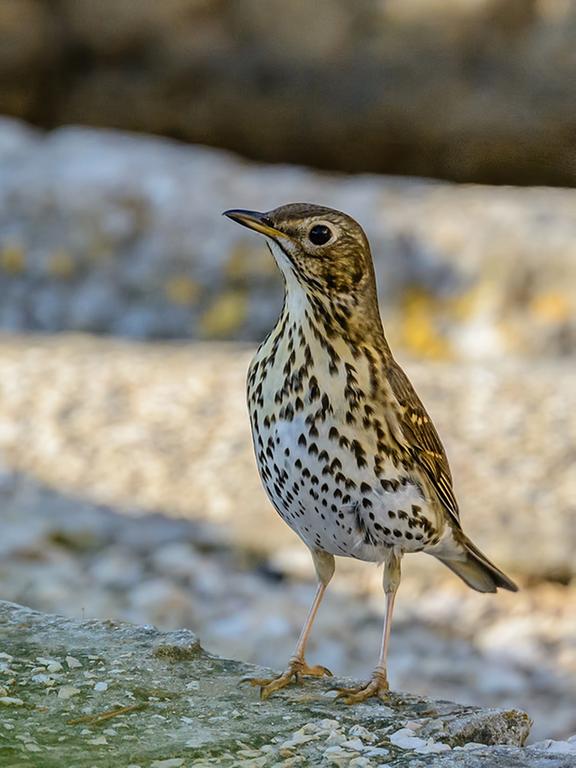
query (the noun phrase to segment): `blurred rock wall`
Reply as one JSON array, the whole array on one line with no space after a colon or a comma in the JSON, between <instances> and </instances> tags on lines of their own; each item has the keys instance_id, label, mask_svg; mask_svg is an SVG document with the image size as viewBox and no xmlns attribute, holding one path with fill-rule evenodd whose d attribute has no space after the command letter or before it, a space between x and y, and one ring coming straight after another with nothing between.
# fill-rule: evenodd
<instances>
[{"instance_id":1,"label":"blurred rock wall","mask_svg":"<svg viewBox=\"0 0 576 768\"><path fill-rule=\"evenodd\" d=\"M576 4L571 0L317 0L313 4L302 0L161 0L0 0L0 111L47 126L75 122L161 133L193 142L226 147L260 160L293 162L334 169L423 175L489 183L573 185L576 180Z\"/></svg>"},{"instance_id":2,"label":"blurred rock wall","mask_svg":"<svg viewBox=\"0 0 576 768\"><path fill-rule=\"evenodd\" d=\"M220 151L109 131L68 128L43 136L15 121L0 121L0 328L7 330L74 331L117 334L137 338L261 339L280 310L282 289L279 274L261 238L220 216L227 207L244 207L265 210L290 201L309 200L348 211L365 226L373 247L383 314L392 343L414 354L440 358L479 358L508 355L568 356L576 352L576 192L568 190L468 186L372 176L332 176L296 167L254 165Z\"/></svg>"}]
</instances>

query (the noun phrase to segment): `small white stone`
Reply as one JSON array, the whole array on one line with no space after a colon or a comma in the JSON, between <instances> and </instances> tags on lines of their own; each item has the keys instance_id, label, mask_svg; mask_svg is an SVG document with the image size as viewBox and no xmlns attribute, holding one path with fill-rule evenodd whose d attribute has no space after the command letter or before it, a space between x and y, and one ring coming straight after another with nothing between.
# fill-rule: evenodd
<instances>
[{"instance_id":1,"label":"small white stone","mask_svg":"<svg viewBox=\"0 0 576 768\"><path fill-rule=\"evenodd\" d=\"M365 757L360 756L352 759L348 764L349 768L370 768L371 764L370 760Z\"/></svg>"},{"instance_id":2,"label":"small white stone","mask_svg":"<svg viewBox=\"0 0 576 768\"><path fill-rule=\"evenodd\" d=\"M53 661L47 665L47 671L50 673L57 673L62 671L63 670L63 666L60 662L56 661Z\"/></svg>"},{"instance_id":3,"label":"small white stone","mask_svg":"<svg viewBox=\"0 0 576 768\"><path fill-rule=\"evenodd\" d=\"M105 736L101 735L87 741L91 744L94 745L103 745L108 744L107 738Z\"/></svg>"},{"instance_id":4,"label":"small white stone","mask_svg":"<svg viewBox=\"0 0 576 768\"><path fill-rule=\"evenodd\" d=\"M576 741L573 740L561 741L550 739L530 745L530 748L537 749L557 754L576 754Z\"/></svg>"},{"instance_id":5,"label":"small white stone","mask_svg":"<svg viewBox=\"0 0 576 768\"><path fill-rule=\"evenodd\" d=\"M415 751L422 754L447 752L451 750L450 746L444 743L440 742L435 742L430 740L423 746L415 749Z\"/></svg>"},{"instance_id":6,"label":"small white stone","mask_svg":"<svg viewBox=\"0 0 576 768\"><path fill-rule=\"evenodd\" d=\"M367 748L362 741L358 738L353 738L355 739L350 739L345 741L341 743L341 746L347 749L357 751L363 751Z\"/></svg>"},{"instance_id":7,"label":"small white stone","mask_svg":"<svg viewBox=\"0 0 576 768\"><path fill-rule=\"evenodd\" d=\"M151 768L180 768L184 763L184 758L172 758L170 759L160 760L156 760L151 763Z\"/></svg>"},{"instance_id":8,"label":"small white stone","mask_svg":"<svg viewBox=\"0 0 576 768\"><path fill-rule=\"evenodd\" d=\"M74 657L70 656L66 656L65 660L68 667L71 669L81 668L82 664L79 660Z\"/></svg>"},{"instance_id":9,"label":"small white stone","mask_svg":"<svg viewBox=\"0 0 576 768\"><path fill-rule=\"evenodd\" d=\"M346 736L342 733L335 730L331 730L329 734L325 741L326 744L330 746L336 745L340 745L346 740Z\"/></svg>"},{"instance_id":10,"label":"small white stone","mask_svg":"<svg viewBox=\"0 0 576 768\"><path fill-rule=\"evenodd\" d=\"M371 747L364 753L368 757L381 757L385 756L389 754L389 750L385 748L381 747Z\"/></svg>"},{"instance_id":11,"label":"small white stone","mask_svg":"<svg viewBox=\"0 0 576 768\"><path fill-rule=\"evenodd\" d=\"M11 706L23 706L23 700L17 697L1 696L0 699L0 705Z\"/></svg>"},{"instance_id":12,"label":"small white stone","mask_svg":"<svg viewBox=\"0 0 576 768\"><path fill-rule=\"evenodd\" d=\"M108 688L108 683L104 681L100 681L94 684L94 691L101 692L105 692Z\"/></svg>"},{"instance_id":13,"label":"small white stone","mask_svg":"<svg viewBox=\"0 0 576 768\"><path fill-rule=\"evenodd\" d=\"M327 748L323 753L322 758L330 765L344 766L349 764L350 759L356 755L347 750L342 749L340 746L335 745Z\"/></svg>"},{"instance_id":14,"label":"small white stone","mask_svg":"<svg viewBox=\"0 0 576 768\"><path fill-rule=\"evenodd\" d=\"M288 749L320 738L320 734L307 734L303 732L303 728L293 734L278 747L281 749Z\"/></svg>"},{"instance_id":15,"label":"small white stone","mask_svg":"<svg viewBox=\"0 0 576 768\"><path fill-rule=\"evenodd\" d=\"M341 725L339 721L334 719L322 719L315 724L313 723L307 724L310 726L316 726L318 730L329 731L341 728Z\"/></svg>"},{"instance_id":16,"label":"small white stone","mask_svg":"<svg viewBox=\"0 0 576 768\"><path fill-rule=\"evenodd\" d=\"M391 743L403 749L416 750L426 746L427 742L426 740L415 736L412 730L408 728L402 728L391 734L389 737Z\"/></svg>"},{"instance_id":17,"label":"small white stone","mask_svg":"<svg viewBox=\"0 0 576 768\"><path fill-rule=\"evenodd\" d=\"M32 681L38 683L49 685L54 683L53 678L49 675L45 673L39 673L32 676Z\"/></svg>"},{"instance_id":18,"label":"small white stone","mask_svg":"<svg viewBox=\"0 0 576 768\"><path fill-rule=\"evenodd\" d=\"M66 685L58 688L58 699L68 699L79 694L81 690L71 685Z\"/></svg>"},{"instance_id":19,"label":"small white stone","mask_svg":"<svg viewBox=\"0 0 576 768\"><path fill-rule=\"evenodd\" d=\"M356 724L349 729L348 733L350 737L357 737L361 739L365 742L371 743L375 741L377 736L361 725Z\"/></svg>"}]
</instances>

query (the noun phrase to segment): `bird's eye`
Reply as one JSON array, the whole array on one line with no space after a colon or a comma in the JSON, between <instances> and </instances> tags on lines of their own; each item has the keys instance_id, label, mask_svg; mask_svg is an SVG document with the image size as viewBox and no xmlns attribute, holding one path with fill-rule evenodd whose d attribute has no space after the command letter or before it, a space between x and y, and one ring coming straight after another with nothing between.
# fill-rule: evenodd
<instances>
[{"instance_id":1,"label":"bird's eye","mask_svg":"<svg viewBox=\"0 0 576 768\"><path fill-rule=\"evenodd\" d=\"M315 245L324 245L330 240L332 236L332 232L330 228L325 225L320 224L312 227L309 232L308 237L311 243Z\"/></svg>"}]
</instances>

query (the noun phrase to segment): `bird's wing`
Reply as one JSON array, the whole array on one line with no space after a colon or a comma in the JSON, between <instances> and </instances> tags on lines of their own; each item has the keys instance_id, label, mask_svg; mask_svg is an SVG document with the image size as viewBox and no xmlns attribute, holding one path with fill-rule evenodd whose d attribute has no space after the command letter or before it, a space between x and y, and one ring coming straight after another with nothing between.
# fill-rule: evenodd
<instances>
[{"instance_id":1,"label":"bird's wing","mask_svg":"<svg viewBox=\"0 0 576 768\"><path fill-rule=\"evenodd\" d=\"M458 506L453 490L451 473L445 452L437 432L432 422L405 373L395 361L391 360L386 370L386 376L398 405L395 411L399 436L403 443L402 447L412 458L425 475L437 497L456 525L460 528L460 519Z\"/></svg>"}]
</instances>

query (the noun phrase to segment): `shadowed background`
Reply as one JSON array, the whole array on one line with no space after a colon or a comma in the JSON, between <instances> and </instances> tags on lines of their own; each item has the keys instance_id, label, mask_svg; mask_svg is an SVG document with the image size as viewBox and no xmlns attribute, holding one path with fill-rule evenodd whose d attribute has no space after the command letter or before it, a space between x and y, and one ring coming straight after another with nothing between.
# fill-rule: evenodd
<instances>
[{"instance_id":1,"label":"shadowed background","mask_svg":"<svg viewBox=\"0 0 576 768\"><path fill-rule=\"evenodd\" d=\"M0 595L46 611L192 627L211 651L281 667L289 655L315 586L307 551L266 502L256 475L244 402L244 374L253 349L272 324L281 306L282 284L262 240L219 217L226 207L266 208L303 199L346 210L366 228L374 251L382 311L391 344L429 408L448 449L466 530L525 589L517 595L479 596L425 556L406 558L389 662L393 687L469 702L523 707L536 718L533 738L566 736L576 731L576 501L576 193L576 61L572 44L576 26L574 4L561 0L387 1L300 3L172 0L161 3L0 0L0 181ZM364 677L375 662L383 610L380 570L342 560L312 639L310 657L342 673Z\"/></svg>"}]
</instances>

